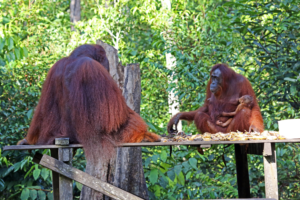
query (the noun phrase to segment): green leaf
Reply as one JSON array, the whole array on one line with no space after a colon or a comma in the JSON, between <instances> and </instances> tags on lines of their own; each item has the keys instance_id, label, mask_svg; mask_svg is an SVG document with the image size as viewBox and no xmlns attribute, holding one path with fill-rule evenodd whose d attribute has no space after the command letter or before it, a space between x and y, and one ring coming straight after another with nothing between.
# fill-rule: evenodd
<instances>
[{"instance_id":1,"label":"green leaf","mask_svg":"<svg viewBox=\"0 0 300 200\"><path fill-rule=\"evenodd\" d=\"M28 111L26 114L27 118L30 119L32 118L33 112L33 108L29 110Z\"/></svg>"},{"instance_id":2,"label":"green leaf","mask_svg":"<svg viewBox=\"0 0 300 200\"><path fill-rule=\"evenodd\" d=\"M161 167L160 170L162 173L166 173L172 165L168 164L164 162L162 162L160 163Z\"/></svg>"},{"instance_id":3,"label":"green leaf","mask_svg":"<svg viewBox=\"0 0 300 200\"><path fill-rule=\"evenodd\" d=\"M155 132L159 131L158 130L152 123L148 122L146 122L149 127L150 128Z\"/></svg>"},{"instance_id":4,"label":"green leaf","mask_svg":"<svg viewBox=\"0 0 300 200\"><path fill-rule=\"evenodd\" d=\"M132 56L133 54L133 56L137 55L137 51L135 50L134 50L130 52Z\"/></svg>"},{"instance_id":5,"label":"green leaf","mask_svg":"<svg viewBox=\"0 0 300 200\"><path fill-rule=\"evenodd\" d=\"M190 172L188 172L186 176L187 181L191 176L192 173Z\"/></svg>"},{"instance_id":6,"label":"green leaf","mask_svg":"<svg viewBox=\"0 0 300 200\"><path fill-rule=\"evenodd\" d=\"M171 196L168 196L168 200L175 200L177 199Z\"/></svg>"},{"instance_id":7,"label":"green leaf","mask_svg":"<svg viewBox=\"0 0 300 200\"><path fill-rule=\"evenodd\" d=\"M34 167L33 165L30 169L31 170L27 170L29 171L25 174L24 178L26 178L31 172L34 168Z\"/></svg>"},{"instance_id":8,"label":"green leaf","mask_svg":"<svg viewBox=\"0 0 300 200\"><path fill-rule=\"evenodd\" d=\"M185 185L185 181L183 172L180 172L178 176L178 182L182 185L184 186Z\"/></svg>"},{"instance_id":9,"label":"green leaf","mask_svg":"<svg viewBox=\"0 0 300 200\"><path fill-rule=\"evenodd\" d=\"M159 185L155 185L154 187L155 195L156 197L160 197L161 187Z\"/></svg>"},{"instance_id":10,"label":"green leaf","mask_svg":"<svg viewBox=\"0 0 300 200\"><path fill-rule=\"evenodd\" d=\"M1 52L5 44L5 39L0 38L0 52Z\"/></svg>"},{"instance_id":11,"label":"green leaf","mask_svg":"<svg viewBox=\"0 0 300 200\"><path fill-rule=\"evenodd\" d=\"M77 188L81 191L83 186L82 185L81 183L77 182L75 183Z\"/></svg>"},{"instance_id":12,"label":"green leaf","mask_svg":"<svg viewBox=\"0 0 300 200\"><path fill-rule=\"evenodd\" d=\"M41 186L29 186L26 188L31 189L41 189Z\"/></svg>"},{"instance_id":13,"label":"green leaf","mask_svg":"<svg viewBox=\"0 0 300 200\"><path fill-rule=\"evenodd\" d=\"M198 170L197 165L197 160L194 158L190 158L189 161L190 165L195 169Z\"/></svg>"},{"instance_id":14,"label":"green leaf","mask_svg":"<svg viewBox=\"0 0 300 200\"><path fill-rule=\"evenodd\" d=\"M297 91L296 87L295 87L293 84L290 88L291 95L295 95Z\"/></svg>"},{"instance_id":15,"label":"green leaf","mask_svg":"<svg viewBox=\"0 0 300 200\"><path fill-rule=\"evenodd\" d=\"M182 167L181 165L176 165L174 168L175 173L178 175L180 174Z\"/></svg>"},{"instance_id":16,"label":"green leaf","mask_svg":"<svg viewBox=\"0 0 300 200\"><path fill-rule=\"evenodd\" d=\"M33 200L37 198L37 191L35 190L30 190L30 198Z\"/></svg>"},{"instance_id":17,"label":"green leaf","mask_svg":"<svg viewBox=\"0 0 300 200\"><path fill-rule=\"evenodd\" d=\"M156 169L152 169L150 172L150 173L149 177L150 175L149 179L152 184L156 183L158 178L158 170Z\"/></svg>"},{"instance_id":18,"label":"green leaf","mask_svg":"<svg viewBox=\"0 0 300 200\"><path fill-rule=\"evenodd\" d=\"M162 161L166 162L167 158L167 154L166 151L162 151L160 155L160 156L162 160Z\"/></svg>"},{"instance_id":19,"label":"green leaf","mask_svg":"<svg viewBox=\"0 0 300 200\"><path fill-rule=\"evenodd\" d=\"M3 189L5 187L5 183L1 178L0 181L0 188L2 187ZM1 191L2 190L0 190L0 191Z\"/></svg>"},{"instance_id":20,"label":"green leaf","mask_svg":"<svg viewBox=\"0 0 300 200\"><path fill-rule=\"evenodd\" d=\"M14 166L14 172L18 171L21 166L22 162L17 162L19 163L15 163Z\"/></svg>"},{"instance_id":21,"label":"green leaf","mask_svg":"<svg viewBox=\"0 0 300 200\"><path fill-rule=\"evenodd\" d=\"M22 47L21 50L21 57L23 58L24 57L28 57L28 52L26 48L27 47Z\"/></svg>"},{"instance_id":22,"label":"green leaf","mask_svg":"<svg viewBox=\"0 0 300 200\"><path fill-rule=\"evenodd\" d=\"M8 40L8 50L14 49L13 48L14 44L13 39L11 36Z\"/></svg>"},{"instance_id":23,"label":"green leaf","mask_svg":"<svg viewBox=\"0 0 300 200\"><path fill-rule=\"evenodd\" d=\"M171 170L167 172L167 176L171 179L170 180L174 181L174 180L176 176L174 170Z\"/></svg>"},{"instance_id":24,"label":"green leaf","mask_svg":"<svg viewBox=\"0 0 300 200\"><path fill-rule=\"evenodd\" d=\"M29 197L29 189L26 188L22 190L21 196L21 200L27 200Z\"/></svg>"},{"instance_id":25,"label":"green leaf","mask_svg":"<svg viewBox=\"0 0 300 200\"><path fill-rule=\"evenodd\" d=\"M36 168L33 172L33 176L36 181L39 177L41 170Z\"/></svg>"},{"instance_id":26,"label":"green leaf","mask_svg":"<svg viewBox=\"0 0 300 200\"><path fill-rule=\"evenodd\" d=\"M45 169L47 168L42 168L41 173L41 175L45 181L48 177L49 175L49 170Z\"/></svg>"},{"instance_id":27,"label":"green leaf","mask_svg":"<svg viewBox=\"0 0 300 200\"><path fill-rule=\"evenodd\" d=\"M3 178L9 174L14 168L14 166L11 166L11 168L10 166L2 176L2 178Z\"/></svg>"},{"instance_id":28,"label":"green leaf","mask_svg":"<svg viewBox=\"0 0 300 200\"><path fill-rule=\"evenodd\" d=\"M296 82L297 80L296 79L292 79L292 78L287 77L283 79L291 82Z\"/></svg>"},{"instance_id":29,"label":"green leaf","mask_svg":"<svg viewBox=\"0 0 300 200\"><path fill-rule=\"evenodd\" d=\"M19 48L15 48L15 50L14 51L16 56L19 61L20 58L20 52Z\"/></svg>"},{"instance_id":30,"label":"green leaf","mask_svg":"<svg viewBox=\"0 0 300 200\"><path fill-rule=\"evenodd\" d=\"M21 161L21 170L27 162L29 160L25 159Z\"/></svg>"},{"instance_id":31,"label":"green leaf","mask_svg":"<svg viewBox=\"0 0 300 200\"><path fill-rule=\"evenodd\" d=\"M11 60L10 56L7 52L5 55L7 61L10 62Z\"/></svg>"},{"instance_id":32,"label":"green leaf","mask_svg":"<svg viewBox=\"0 0 300 200\"><path fill-rule=\"evenodd\" d=\"M39 189L38 194L39 200L45 200L46 199L46 195L45 192L44 192L40 190Z\"/></svg>"},{"instance_id":33,"label":"green leaf","mask_svg":"<svg viewBox=\"0 0 300 200\"><path fill-rule=\"evenodd\" d=\"M49 200L53 200L53 193L49 192L47 193L47 197Z\"/></svg>"},{"instance_id":34,"label":"green leaf","mask_svg":"<svg viewBox=\"0 0 300 200\"><path fill-rule=\"evenodd\" d=\"M9 53L11 61L14 61L15 59L15 54L12 52Z\"/></svg>"}]
</instances>

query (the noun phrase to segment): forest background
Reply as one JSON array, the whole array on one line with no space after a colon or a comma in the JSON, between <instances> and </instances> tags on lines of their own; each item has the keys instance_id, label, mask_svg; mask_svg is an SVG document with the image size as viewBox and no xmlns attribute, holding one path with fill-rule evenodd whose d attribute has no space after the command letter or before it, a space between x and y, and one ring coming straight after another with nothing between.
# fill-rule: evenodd
<instances>
[{"instance_id":1,"label":"forest background","mask_svg":"<svg viewBox=\"0 0 300 200\"><path fill-rule=\"evenodd\" d=\"M218 0L161 0L121 0L117 1L81 0L81 20L76 23L75 31L71 31L70 12L70 1L62 0L0 0L0 174L0 199L52 199L51 177L49 171L33 163L31 154L25 151L2 151L3 146L14 144L26 135L34 109L37 104L43 82L50 67L58 60L67 55L80 44L93 43L100 39L118 49L120 60L124 66L129 63L140 63L142 82L142 92L141 115L149 126L150 130L159 134L166 134L166 125L170 117L168 99L170 92L175 93L181 111L195 110L203 104L205 97L205 91L211 67L217 63L226 63L236 71L249 79L257 95L266 130L278 130L277 121L282 119L299 118L300 98L300 0L236 0L232 1ZM145 176L151 199L237 198L237 185L233 146L224 146L218 145L206 150L202 156L192 147L181 146L174 148L171 157L169 147L143 148L143 160ZM279 196L283 199L300 199L299 167L300 155L299 144L276 144L279 187ZM262 156L248 155L251 190L252 197L264 197L264 176ZM85 167L84 153L80 149L74 158L74 165L82 171ZM172 55L176 60L175 66L170 69L166 67L166 54ZM197 134L194 126L183 123L183 132ZM79 197L81 185L74 182L75 199ZM46 149L43 153L49 153Z\"/></svg>"}]
</instances>

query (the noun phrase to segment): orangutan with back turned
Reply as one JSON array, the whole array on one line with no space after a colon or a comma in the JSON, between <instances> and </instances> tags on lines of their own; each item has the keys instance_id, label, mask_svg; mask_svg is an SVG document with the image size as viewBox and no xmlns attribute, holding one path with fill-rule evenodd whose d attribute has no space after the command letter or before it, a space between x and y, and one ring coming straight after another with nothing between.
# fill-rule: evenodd
<instances>
[{"instance_id":1,"label":"orangutan with back turned","mask_svg":"<svg viewBox=\"0 0 300 200\"><path fill-rule=\"evenodd\" d=\"M105 154L110 156L114 146L118 145L119 143L149 141L149 142L160 141L160 137L153 133L147 132L147 126L140 116L128 107L123 96L118 86L108 72L109 68L109 64L104 49L99 45L82 45L77 48L67 57L63 58L56 62L50 70L44 83L40 99L35 111L27 136L17 144L54 144L55 138L60 138L65 137L69 138L71 144L80 143L83 145L87 158L91 155L98 156Z\"/></svg>"}]
</instances>

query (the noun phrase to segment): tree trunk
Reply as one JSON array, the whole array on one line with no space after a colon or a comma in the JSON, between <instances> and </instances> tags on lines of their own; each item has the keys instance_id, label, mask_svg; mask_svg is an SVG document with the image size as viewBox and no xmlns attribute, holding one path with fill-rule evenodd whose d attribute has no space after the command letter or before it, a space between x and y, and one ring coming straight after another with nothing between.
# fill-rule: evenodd
<instances>
[{"instance_id":1,"label":"tree trunk","mask_svg":"<svg viewBox=\"0 0 300 200\"><path fill-rule=\"evenodd\" d=\"M120 61L119 63L118 54L118 50L113 47L107 44L100 40L97 40L96 43L97 44L103 47L106 53L109 63L109 70L110 74L117 83L122 91L123 91L124 83L124 67Z\"/></svg>"},{"instance_id":2,"label":"tree trunk","mask_svg":"<svg viewBox=\"0 0 300 200\"><path fill-rule=\"evenodd\" d=\"M71 30L74 31L75 31L75 30L74 26L79 20L80 22L81 16L81 11L80 4L80 0L71 0L70 3L70 20L74 25L71 25Z\"/></svg>"},{"instance_id":3,"label":"tree trunk","mask_svg":"<svg viewBox=\"0 0 300 200\"><path fill-rule=\"evenodd\" d=\"M175 96L175 94L174 90L171 90L169 94L168 100L169 108L169 113L173 116L180 112L179 107L179 103L178 96ZM170 69L168 70L173 70L176 66L176 58L170 53L166 53L166 68ZM165 9L169 11L171 11L171 0L161 0L162 5L163 9ZM182 131L182 124L180 120L177 125L177 129L179 132ZM171 82L177 83L177 79L175 80L173 80L173 76L172 75L169 79L168 84L173 83ZM171 41L169 36L165 32L165 38L167 42L170 41ZM169 18L169 25L171 28L172 22L172 18ZM171 32L170 30L167 32Z\"/></svg>"},{"instance_id":4,"label":"tree trunk","mask_svg":"<svg viewBox=\"0 0 300 200\"><path fill-rule=\"evenodd\" d=\"M142 163L141 148L137 147L117 148L115 158L108 161L109 162L104 163L99 159L94 166L92 161L87 160L86 169L87 173L102 180L110 183L124 190L144 199L148 199L148 191L146 185ZM102 42L98 39L97 44L101 45L105 50L109 61L109 70L111 75L119 85L123 92L127 105L136 112L140 113L141 88L140 69L138 64L129 64L124 68L118 60L117 51L115 48ZM89 199L94 200L111 199L87 187L83 186L81 193L81 200Z\"/></svg>"},{"instance_id":5,"label":"tree trunk","mask_svg":"<svg viewBox=\"0 0 300 200\"><path fill-rule=\"evenodd\" d=\"M143 168L142 159L141 147L125 147L121 148L118 148L117 153L116 165L115 169L113 185L138 196L144 199L149 199L148 192L145 180ZM133 110L139 114L140 113L141 91L141 86L140 71L139 64L128 64L125 69L125 75L123 95L125 98L127 105Z\"/></svg>"}]
</instances>

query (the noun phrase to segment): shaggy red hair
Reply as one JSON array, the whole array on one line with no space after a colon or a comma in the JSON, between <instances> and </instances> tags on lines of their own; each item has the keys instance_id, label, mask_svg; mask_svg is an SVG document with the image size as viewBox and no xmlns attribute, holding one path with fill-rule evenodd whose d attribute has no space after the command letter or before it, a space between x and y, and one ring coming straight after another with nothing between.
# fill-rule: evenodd
<instances>
[{"instance_id":1,"label":"shaggy red hair","mask_svg":"<svg viewBox=\"0 0 300 200\"><path fill-rule=\"evenodd\" d=\"M28 133L25 139L20 141L19 144L54 144L55 138L66 137L70 139L70 143L79 143L83 144L86 156L110 156L114 146L124 142L160 141L160 136L147 132L147 126L140 116L128 107L123 96L118 86L108 72L109 66L104 49L98 45L82 45L73 51L70 56L57 61L50 70L44 83L40 99L35 111Z\"/></svg>"},{"instance_id":2,"label":"shaggy red hair","mask_svg":"<svg viewBox=\"0 0 300 200\"><path fill-rule=\"evenodd\" d=\"M169 122L168 127L169 131L171 126L173 126L174 122L179 119L183 120L194 121L197 128L201 133L207 132L214 133L219 132L242 131L242 132L247 131L252 128L261 133L264 129L263 120L258 103L257 104L256 96L248 79L242 75L235 72L225 64L217 64L211 68L210 76L215 70L220 69L222 76L222 81L220 90L215 94L210 91L211 78L209 79L206 90L206 98L203 106L194 111L188 112L182 112L175 115ZM245 107L234 116L229 126L225 127L217 126L216 123L219 119L223 123L227 121L230 117L221 116L222 112L231 112L235 111L238 105L238 98L239 98L245 95L249 95L253 97L253 105L251 108Z\"/></svg>"}]
</instances>

